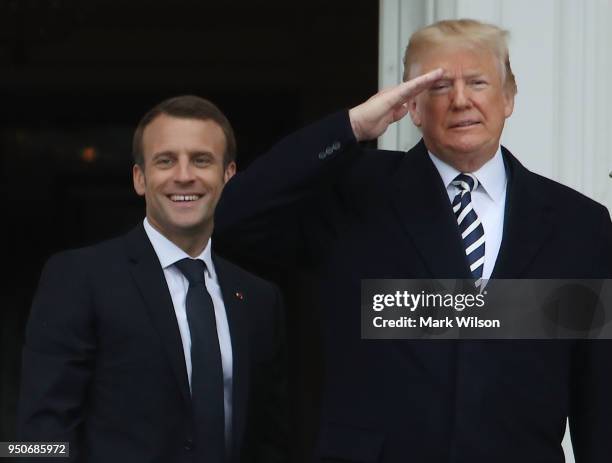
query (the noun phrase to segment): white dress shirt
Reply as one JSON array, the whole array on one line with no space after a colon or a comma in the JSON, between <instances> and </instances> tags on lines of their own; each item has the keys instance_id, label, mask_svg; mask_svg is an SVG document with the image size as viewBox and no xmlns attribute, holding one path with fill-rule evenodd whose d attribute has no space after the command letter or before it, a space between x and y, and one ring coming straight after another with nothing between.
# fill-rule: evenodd
<instances>
[{"instance_id":1,"label":"white dress shirt","mask_svg":"<svg viewBox=\"0 0 612 463\"><path fill-rule=\"evenodd\" d=\"M496 154L478 170L472 173L478 180L479 184L476 190L471 193L473 207L482 223L485 236L485 258L482 279L490 279L499 251L502 242L507 183L507 176L500 147ZM436 157L433 153L429 152L429 155L444 182L451 204L459 189L451 183L461 172Z\"/></svg>"},{"instance_id":2,"label":"white dress shirt","mask_svg":"<svg viewBox=\"0 0 612 463\"><path fill-rule=\"evenodd\" d=\"M191 357L191 337L186 312L186 297L189 285L188 280L174 264L184 258L191 258L189 255L155 229L145 217L144 222L144 228L159 260L169 289L181 337L190 387L192 370ZM229 441L231 427L233 360L231 341L227 316L220 287L211 256L211 240L209 239L205 249L196 259L202 260L206 263L205 284L213 303L220 348L223 373L224 395L225 427L226 442Z\"/></svg>"}]
</instances>

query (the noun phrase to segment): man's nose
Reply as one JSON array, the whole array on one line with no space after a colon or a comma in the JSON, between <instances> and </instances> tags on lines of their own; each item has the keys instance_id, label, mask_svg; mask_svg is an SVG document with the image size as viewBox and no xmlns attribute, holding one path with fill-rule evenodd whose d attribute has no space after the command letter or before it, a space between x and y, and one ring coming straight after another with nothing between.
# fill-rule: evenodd
<instances>
[{"instance_id":1,"label":"man's nose","mask_svg":"<svg viewBox=\"0 0 612 463\"><path fill-rule=\"evenodd\" d=\"M194 177L193 167L191 163L188 159L180 159L177 164L177 168L175 176L175 180L178 182L188 182L193 181Z\"/></svg>"},{"instance_id":2,"label":"man's nose","mask_svg":"<svg viewBox=\"0 0 612 463\"><path fill-rule=\"evenodd\" d=\"M451 95L452 101L452 107L455 109L464 109L471 106L471 102L469 90L463 83L458 83L454 85Z\"/></svg>"}]
</instances>

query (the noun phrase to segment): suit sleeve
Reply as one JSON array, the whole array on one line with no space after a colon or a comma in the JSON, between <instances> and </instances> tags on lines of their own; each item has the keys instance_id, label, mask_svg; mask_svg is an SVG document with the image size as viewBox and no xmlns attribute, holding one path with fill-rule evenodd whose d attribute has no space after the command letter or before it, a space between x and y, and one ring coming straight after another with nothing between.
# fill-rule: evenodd
<instances>
[{"instance_id":1,"label":"suit sleeve","mask_svg":"<svg viewBox=\"0 0 612 463\"><path fill-rule=\"evenodd\" d=\"M354 161L360 150L352 132L347 110L332 115L283 139L268 152L255 161L249 168L235 175L227 184L216 210L215 225L215 241L223 253L239 260L265 261L284 266L307 261L314 256L309 249L322 249L335 236L345 219L347 201L339 200L335 186L339 178Z\"/></svg>"},{"instance_id":2,"label":"suit sleeve","mask_svg":"<svg viewBox=\"0 0 612 463\"><path fill-rule=\"evenodd\" d=\"M289 433L287 367L287 353L286 346L284 308L280 291L274 286L274 296L272 332L270 337L271 341L267 350L267 355L256 366L253 376L253 411L250 418L249 428L251 433L249 446L252 450L250 463L285 463L289 461Z\"/></svg>"},{"instance_id":3,"label":"suit sleeve","mask_svg":"<svg viewBox=\"0 0 612 463\"><path fill-rule=\"evenodd\" d=\"M607 339L580 341L574 358L572 375L573 383L569 420L572 443L576 463L600 463L609 462L612 455L612 340ZM595 275L612 280L612 225L607 209L602 219L599 259L595 263ZM609 311L610 300L605 303Z\"/></svg>"},{"instance_id":4,"label":"suit sleeve","mask_svg":"<svg viewBox=\"0 0 612 463\"><path fill-rule=\"evenodd\" d=\"M79 461L79 438L87 406L87 391L93 374L95 346L95 334L93 325L92 306L88 292L86 277L73 253L63 253L50 259L43 271L27 325L23 354L22 373L18 411L18 438L24 441L70 442L70 461Z\"/></svg>"}]
</instances>

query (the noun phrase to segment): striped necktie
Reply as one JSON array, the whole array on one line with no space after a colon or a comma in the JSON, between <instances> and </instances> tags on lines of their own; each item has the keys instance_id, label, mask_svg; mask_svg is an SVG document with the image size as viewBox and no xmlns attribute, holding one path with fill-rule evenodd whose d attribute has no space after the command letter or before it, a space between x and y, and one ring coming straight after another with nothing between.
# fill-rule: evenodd
<instances>
[{"instance_id":1,"label":"striped necktie","mask_svg":"<svg viewBox=\"0 0 612 463\"><path fill-rule=\"evenodd\" d=\"M475 285L479 290L482 283L482 278L485 256L485 238L483 226L473 207L471 192L475 190L479 184L477 178L472 174L461 173L453 180L452 185L456 186L459 190L452 203L453 211L456 217L464 247L469 267L473 277L476 280Z\"/></svg>"}]
</instances>

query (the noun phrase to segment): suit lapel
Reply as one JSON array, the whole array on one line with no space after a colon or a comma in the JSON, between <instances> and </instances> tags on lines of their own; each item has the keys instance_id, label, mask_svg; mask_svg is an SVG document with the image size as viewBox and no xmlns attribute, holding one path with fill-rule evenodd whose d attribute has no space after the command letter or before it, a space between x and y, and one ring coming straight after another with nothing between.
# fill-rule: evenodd
<instances>
[{"instance_id":1,"label":"suit lapel","mask_svg":"<svg viewBox=\"0 0 612 463\"><path fill-rule=\"evenodd\" d=\"M502 149L509 177L503 235L501 246L492 276L492 278L520 278L533 260L543 245L549 238L553 232L552 219L552 209L547 203L547 198L543 198L536 190L533 181L535 175L523 167L510 152L503 148Z\"/></svg>"},{"instance_id":2,"label":"suit lapel","mask_svg":"<svg viewBox=\"0 0 612 463\"><path fill-rule=\"evenodd\" d=\"M409 235L432 277L441 278L471 278L455 218L453 214L449 199L440 176L428 155L424 144L422 141L408 152L403 160L393 181L395 190L392 194L392 202L405 231Z\"/></svg>"},{"instance_id":3,"label":"suit lapel","mask_svg":"<svg viewBox=\"0 0 612 463\"><path fill-rule=\"evenodd\" d=\"M146 308L151 319L162 340L164 347L180 389L182 396L187 404L191 403L184 353L178 324L166 280L160 263L142 225L140 225L125 236L126 252L131 263L130 269L137 287L145 303Z\"/></svg>"},{"instance_id":4,"label":"suit lapel","mask_svg":"<svg viewBox=\"0 0 612 463\"><path fill-rule=\"evenodd\" d=\"M246 313L250 301L249 296L242 287L240 276L235 267L215 254L213 254L213 260L222 294L227 316L231 339L233 363L232 423L232 447L235 451L238 447L238 443L242 442L246 420L246 414L249 385L248 330Z\"/></svg>"}]
</instances>

